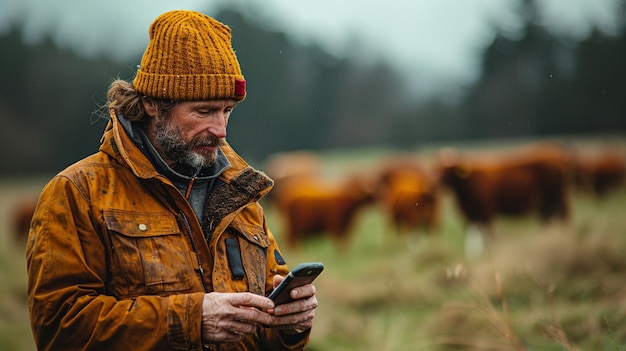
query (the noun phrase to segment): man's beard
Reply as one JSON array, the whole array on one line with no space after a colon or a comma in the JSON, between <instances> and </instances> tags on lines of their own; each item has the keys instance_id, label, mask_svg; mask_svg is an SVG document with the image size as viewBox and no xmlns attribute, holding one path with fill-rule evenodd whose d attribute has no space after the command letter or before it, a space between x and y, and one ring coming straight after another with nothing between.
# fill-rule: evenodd
<instances>
[{"instance_id":1,"label":"man's beard","mask_svg":"<svg viewBox=\"0 0 626 351\"><path fill-rule=\"evenodd\" d=\"M203 137L198 136L193 138L190 143L185 142L178 127L169 122L166 118L161 118L157 121L156 130L155 145L160 151L164 153L165 157L180 164L186 165L194 169L199 169L214 164L217 158L217 151L209 155L203 155L196 152L193 149L198 146L216 146L220 145L220 139L214 135L210 135Z\"/></svg>"}]
</instances>

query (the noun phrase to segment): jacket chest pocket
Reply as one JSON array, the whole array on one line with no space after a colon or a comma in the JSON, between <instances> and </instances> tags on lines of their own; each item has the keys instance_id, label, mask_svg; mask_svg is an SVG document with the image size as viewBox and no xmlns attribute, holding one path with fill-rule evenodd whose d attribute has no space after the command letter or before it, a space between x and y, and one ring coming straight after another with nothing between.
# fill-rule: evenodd
<instances>
[{"instance_id":1,"label":"jacket chest pocket","mask_svg":"<svg viewBox=\"0 0 626 351\"><path fill-rule=\"evenodd\" d=\"M232 291L236 292L247 291L261 295L265 295L265 283L267 272L267 249L269 245L269 241L262 227L250 225L240 222L233 222L221 238L216 248L218 256L227 260L215 260L213 272L213 283L215 291Z\"/></svg>"},{"instance_id":2,"label":"jacket chest pocket","mask_svg":"<svg viewBox=\"0 0 626 351\"><path fill-rule=\"evenodd\" d=\"M179 229L175 217L169 213L150 213L115 210L107 210L103 214L111 242L111 274L109 287L115 295L128 297L140 294L156 294L166 292L183 291L191 288L194 271L190 254L191 250L186 239Z\"/></svg>"}]
</instances>

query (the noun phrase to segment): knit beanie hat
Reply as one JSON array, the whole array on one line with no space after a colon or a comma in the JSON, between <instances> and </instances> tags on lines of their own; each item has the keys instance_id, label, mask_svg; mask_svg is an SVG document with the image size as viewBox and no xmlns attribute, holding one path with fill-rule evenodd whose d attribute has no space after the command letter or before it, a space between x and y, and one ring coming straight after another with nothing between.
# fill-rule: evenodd
<instances>
[{"instance_id":1,"label":"knit beanie hat","mask_svg":"<svg viewBox=\"0 0 626 351\"><path fill-rule=\"evenodd\" d=\"M231 44L231 33L230 28L210 17L195 11L177 10L162 14L154 20L149 29L150 39L133 83L136 90L140 93L150 97L179 100L234 99L241 102L246 96L246 83Z\"/></svg>"}]
</instances>

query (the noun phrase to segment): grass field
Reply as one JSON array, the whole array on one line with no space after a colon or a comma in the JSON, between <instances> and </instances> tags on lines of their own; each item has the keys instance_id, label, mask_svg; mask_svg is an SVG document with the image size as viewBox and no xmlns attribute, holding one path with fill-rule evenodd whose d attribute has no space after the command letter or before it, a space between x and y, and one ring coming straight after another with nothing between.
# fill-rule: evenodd
<instances>
[{"instance_id":1,"label":"grass field","mask_svg":"<svg viewBox=\"0 0 626 351\"><path fill-rule=\"evenodd\" d=\"M444 213L440 227L430 233L414 233L401 237L392 231L378 209L371 206L359 216L348 247L341 247L324 237L312 239L298 249L283 250L289 264L293 266L302 261L323 261L327 267L316 283L320 305L308 350L626 350L626 189L621 189L600 200L577 192L573 198L573 215L570 223L543 225L533 218L517 219L499 219L495 224L498 239L493 248L486 252L470 254L466 249L473 237L466 234L463 223L450 197L444 198ZM0 206L2 219L0 273L0 350L34 350L26 312L26 283L23 244L14 242L9 235L6 218L12 200L24 193L31 193L43 183L38 179L30 181L7 180L0 183ZM277 237L281 239L281 222L277 213L268 208L268 219ZM363 157L346 156L352 160L363 160Z\"/></svg>"},{"instance_id":2,"label":"grass field","mask_svg":"<svg viewBox=\"0 0 626 351\"><path fill-rule=\"evenodd\" d=\"M26 277L25 256L24 250L25 242L17 240L13 234L9 219L15 205L22 197L35 197L45 180L40 178L22 178L18 179L5 179L0 182L0 350L7 350L24 351L35 350L34 344L28 321L26 298L26 287L27 281Z\"/></svg>"},{"instance_id":3,"label":"grass field","mask_svg":"<svg viewBox=\"0 0 626 351\"><path fill-rule=\"evenodd\" d=\"M401 238L388 230L383 219L373 210L362 217L349 249L340 251L325 239L311 241L299 251L285 254L290 262L317 260L325 262L327 269L316 284L320 303L310 350L618 350L626 348L626 254L626 220L622 214L626 208L626 192L621 191L600 202L577 196L575 209L578 214L572 224L543 227L531 220L501 220L497 222L498 242L490 253L466 255L462 227L455 213L447 213L443 227L429 235L417 234Z\"/></svg>"}]
</instances>

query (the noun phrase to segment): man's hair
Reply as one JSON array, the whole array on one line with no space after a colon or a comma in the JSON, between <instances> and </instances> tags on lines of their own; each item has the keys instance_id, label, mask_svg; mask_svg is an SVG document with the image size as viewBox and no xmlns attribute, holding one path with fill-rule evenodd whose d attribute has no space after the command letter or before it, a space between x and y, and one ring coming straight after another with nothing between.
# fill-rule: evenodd
<instances>
[{"instance_id":1,"label":"man's hair","mask_svg":"<svg viewBox=\"0 0 626 351\"><path fill-rule=\"evenodd\" d=\"M144 100L150 103L155 103L161 113L169 112L177 103L176 100L152 98L141 94L137 91L131 83L121 79L115 79L110 85L107 94L107 108L115 110L116 114L121 114L126 119L130 121L138 121L144 123L147 119L145 118L146 114L143 103Z\"/></svg>"}]
</instances>

